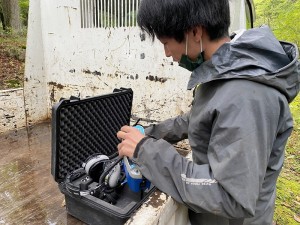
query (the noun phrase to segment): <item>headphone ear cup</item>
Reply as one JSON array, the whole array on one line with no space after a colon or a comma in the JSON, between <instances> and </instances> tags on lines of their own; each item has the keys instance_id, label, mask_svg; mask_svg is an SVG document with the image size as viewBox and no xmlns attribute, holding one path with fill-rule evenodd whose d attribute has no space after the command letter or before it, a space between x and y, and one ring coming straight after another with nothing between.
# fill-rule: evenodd
<instances>
[{"instance_id":1,"label":"headphone ear cup","mask_svg":"<svg viewBox=\"0 0 300 225\"><path fill-rule=\"evenodd\" d=\"M119 180L121 172L121 168L120 164L117 164L110 172L108 175L108 186L111 188L115 188L119 184Z\"/></svg>"},{"instance_id":2,"label":"headphone ear cup","mask_svg":"<svg viewBox=\"0 0 300 225\"><path fill-rule=\"evenodd\" d=\"M104 169L104 164L109 158L105 155L97 155L93 157L89 157L83 165L83 167L88 175L93 179L91 180L98 181L100 176L102 173Z\"/></svg>"},{"instance_id":3,"label":"headphone ear cup","mask_svg":"<svg viewBox=\"0 0 300 225\"><path fill-rule=\"evenodd\" d=\"M109 161L107 160L102 160L100 161L99 161L95 163L90 167L89 171L89 175L93 180L94 181L98 182L100 177L103 172L105 168L105 162Z\"/></svg>"}]
</instances>

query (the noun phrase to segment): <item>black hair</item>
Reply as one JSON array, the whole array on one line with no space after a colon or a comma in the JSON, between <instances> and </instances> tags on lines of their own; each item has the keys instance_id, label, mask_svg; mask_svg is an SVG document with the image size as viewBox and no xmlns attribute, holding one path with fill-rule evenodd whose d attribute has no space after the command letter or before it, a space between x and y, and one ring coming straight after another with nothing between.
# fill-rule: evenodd
<instances>
[{"instance_id":1,"label":"black hair","mask_svg":"<svg viewBox=\"0 0 300 225\"><path fill-rule=\"evenodd\" d=\"M181 42L185 39L185 32L186 32L195 27L201 25L206 29L211 40L215 40L228 35L228 30L230 23L230 13L228 0L142 0L140 4L137 17L137 21L142 30L147 32L154 40L155 36L160 37L166 37L175 38L176 41Z\"/></svg>"}]
</instances>

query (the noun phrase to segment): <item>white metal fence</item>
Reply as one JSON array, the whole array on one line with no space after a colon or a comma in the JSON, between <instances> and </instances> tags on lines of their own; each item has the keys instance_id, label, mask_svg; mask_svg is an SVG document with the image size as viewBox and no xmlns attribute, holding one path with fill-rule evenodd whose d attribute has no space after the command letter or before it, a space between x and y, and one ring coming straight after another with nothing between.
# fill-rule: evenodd
<instances>
[{"instance_id":1,"label":"white metal fence","mask_svg":"<svg viewBox=\"0 0 300 225\"><path fill-rule=\"evenodd\" d=\"M139 0L80 0L81 24L81 28L94 28L105 27L103 28L110 27L129 27L136 26L136 16L139 5Z\"/></svg>"}]
</instances>

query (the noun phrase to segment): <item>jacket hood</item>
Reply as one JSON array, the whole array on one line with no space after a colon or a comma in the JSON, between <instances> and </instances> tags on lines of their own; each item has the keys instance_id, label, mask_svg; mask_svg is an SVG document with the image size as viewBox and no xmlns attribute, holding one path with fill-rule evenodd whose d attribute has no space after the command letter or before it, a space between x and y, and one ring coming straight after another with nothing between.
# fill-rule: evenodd
<instances>
[{"instance_id":1,"label":"jacket hood","mask_svg":"<svg viewBox=\"0 0 300 225\"><path fill-rule=\"evenodd\" d=\"M264 26L262 27L248 30L236 35L232 40L233 41L224 44L216 51L210 60L206 61L197 68L191 75L188 85L189 90L193 88L197 85L215 80L226 79L246 79L264 84L275 88L284 94L290 103L295 98L299 91L300 75L300 64L298 60L299 54L297 47L294 44L286 42L279 42L275 37L269 27Z\"/></svg>"}]
</instances>

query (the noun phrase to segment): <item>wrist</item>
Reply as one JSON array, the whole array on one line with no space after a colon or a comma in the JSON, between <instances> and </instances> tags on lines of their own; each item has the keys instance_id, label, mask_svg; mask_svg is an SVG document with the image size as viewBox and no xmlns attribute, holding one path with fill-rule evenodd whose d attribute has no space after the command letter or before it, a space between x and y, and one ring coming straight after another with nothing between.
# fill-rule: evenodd
<instances>
[{"instance_id":1,"label":"wrist","mask_svg":"<svg viewBox=\"0 0 300 225\"><path fill-rule=\"evenodd\" d=\"M148 136L146 136L142 138L137 144L133 154L133 158L137 158L138 156L138 154L140 150L140 148L147 139L152 138Z\"/></svg>"}]
</instances>

